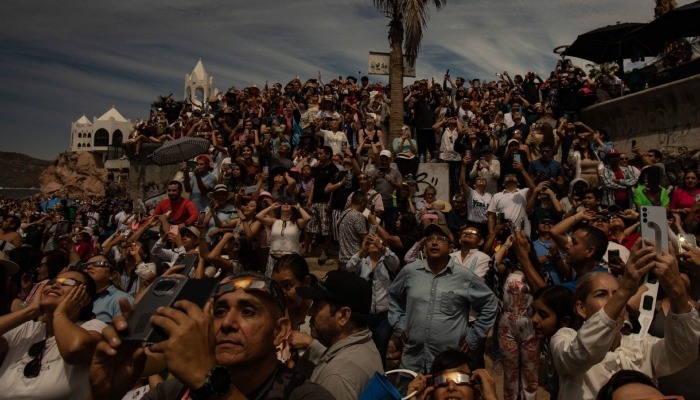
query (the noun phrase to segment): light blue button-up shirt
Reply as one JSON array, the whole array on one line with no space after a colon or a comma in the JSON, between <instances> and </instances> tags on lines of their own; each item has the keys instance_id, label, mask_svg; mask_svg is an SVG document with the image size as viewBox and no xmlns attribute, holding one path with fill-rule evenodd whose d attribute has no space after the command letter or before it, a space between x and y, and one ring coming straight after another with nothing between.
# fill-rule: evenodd
<instances>
[{"instance_id":1,"label":"light blue button-up shirt","mask_svg":"<svg viewBox=\"0 0 700 400\"><path fill-rule=\"evenodd\" d=\"M446 267L436 275L429 268L426 260L418 261L405 266L400 272L390 287L389 321L398 337L405 328L409 337L403 352L401 367L423 373L429 370L435 356L448 349L459 349L462 338L473 350L487 337L488 331L496 321L497 301L493 293L484 282L470 270L459 265L450 257ZM470 308L478 312L478 318L472 323L468 323Z\"/></svg>"},{"instance_id":2,"label":"light blue button-up shirt","mask_svg":"<svg viewBox=\"0 0 700 400\"><path fill-rule=\"evenodd\" d=\"M361 259L359 256L359 252L354 254L351 259L347 262L346 267L347 271L358 275L366 280L370 280L370 273L374 272L372 283L373 287L372 292L372 303L370 311L371 314L377 314L383 312L388 311L389 305L388 293L391 280L389 271L395 272L400 264L398 258L390 249L386 248L386 252L381 256L373 270L369 256Z\"/></svg>"}]
</instances>

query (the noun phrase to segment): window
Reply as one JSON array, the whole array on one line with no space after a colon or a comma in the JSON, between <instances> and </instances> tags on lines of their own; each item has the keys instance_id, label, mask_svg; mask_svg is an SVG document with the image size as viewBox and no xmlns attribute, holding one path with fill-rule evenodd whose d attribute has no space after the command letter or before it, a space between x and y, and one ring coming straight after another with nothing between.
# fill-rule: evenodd
<instances>
[{"instance_id":1,"label":"window","mask_svg":"<svg viewBox=\"0 0 700 400\"><path fill-rule=\"evenodd\" d=\"M109 145L109 133L104 129L99 129L96 133L95 131L94 145L97 147L105 147Z\"/></svg>"},{"instance_id":2,"label":"window","mask_svg":"<svg viewBox=\"0 0 700 400\"><path fill-rule=\"evenodd\" d=\"M78 138L82 138L82 133L79 133L78 136Z\"/></svg>"},{"instance_id":3,"label":"window","mask_svg":"<svg viewBox=\"0 0 700 400\"><path fill-rule=\"evenodd\" d=\"M112 144L113 146L117 145L117 146L122 144L123 139L123 135L121 131L120 130L116 130L112 135Z\"/></svg>"}]
</instances>

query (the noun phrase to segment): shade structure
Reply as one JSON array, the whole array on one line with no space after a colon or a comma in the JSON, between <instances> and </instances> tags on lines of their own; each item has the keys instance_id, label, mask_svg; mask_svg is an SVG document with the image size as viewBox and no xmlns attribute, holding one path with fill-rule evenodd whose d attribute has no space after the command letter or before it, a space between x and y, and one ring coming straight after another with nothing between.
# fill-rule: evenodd
<instances>
[{"instance_id":1,"label":"shade structure","mask_svg":"<svg viewBox=\"0 0 700 400\"><path fill-rule=\"evenodd\" d=\"M602 63L646 56L655 56L663 51L663 41L657 38L642 37L632 33L647 24L637 23L621 23L596 29L578 36L572 45L563 54L567 56L581 58L598 64Z\"/></svg>"},{"instance_id":2,"label":"shade structure","mask_svg":"<svg viewBox=\"0 0 700 400\"><path fill-rule=\"evenodd\" d=\"M681 7L676 8L667 12L663 15L655 20L638 29L634 34L646 38L651 38L655 37L664 40L673 40L681 38L700 36L700 2L697 1Z\"/></svg>"},{"instance_id":3,"label":"shade structure","mask_svg":"<svg viewBox=\"0 0 700 400\"><path fill-rule=\"evenodd\" d=\"M154 164L161 166L166 165L181 163L199 155L206 153L209 149L211 142L205 138L187 137L181 138L167 142L148 156Z\"/></svg>"}]
</instances>

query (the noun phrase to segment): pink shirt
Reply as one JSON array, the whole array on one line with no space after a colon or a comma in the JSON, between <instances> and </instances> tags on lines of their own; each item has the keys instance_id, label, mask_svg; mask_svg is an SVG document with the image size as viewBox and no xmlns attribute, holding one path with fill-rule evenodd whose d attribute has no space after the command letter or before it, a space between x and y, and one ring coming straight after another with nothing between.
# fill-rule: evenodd
<instances>
[{"instance_id":1,"label":"pink shirt","mask_svg":"<svg viewBox=\"0 0 700 400\"><path fill-rule=\"evenodd\" d=\"M695 202L695 195L700 193L700 189L697 189L693 192L688 192L687 190L679 188L674 191L670 204L670 209L673 210L688 208L692 208Z\"/></svg>"}]
</instances>

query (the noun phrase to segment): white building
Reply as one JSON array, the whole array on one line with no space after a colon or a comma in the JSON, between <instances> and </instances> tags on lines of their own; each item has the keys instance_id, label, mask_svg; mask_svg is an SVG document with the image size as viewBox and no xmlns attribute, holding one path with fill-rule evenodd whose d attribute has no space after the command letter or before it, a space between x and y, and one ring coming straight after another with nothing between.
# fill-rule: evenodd
<instances>
[{"instance_id":1,"label":"white building","mask_svg":"<svg viewBox=\"0 0 700 400\"><path fill-rule=\"evenodd\" d=\"M108 151L108 146L120 146L124 140L128 138L132 125L131 121L126 119L113 107L100 117L93 117L93 122L90 122L84 114L78 121L71 123L71 151L84 150L106 154Z\"/></svg>"},{"instance_id":2,"label":"white building","mask_svg":"<svg viewBox=\"0 0 700 400\"><path fill-rule=\"evenodd\" d=\"M184 99L188 100L195 105L200 106L205 103L210 96L216 94L213 84L213 77L210 77L205 70L202 62L201 57L190 75L186 74L185 76L184 93Z\"/></svg>"}]
</instances>

